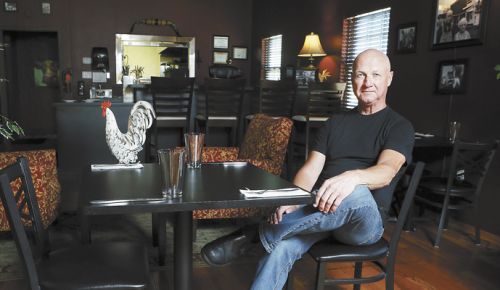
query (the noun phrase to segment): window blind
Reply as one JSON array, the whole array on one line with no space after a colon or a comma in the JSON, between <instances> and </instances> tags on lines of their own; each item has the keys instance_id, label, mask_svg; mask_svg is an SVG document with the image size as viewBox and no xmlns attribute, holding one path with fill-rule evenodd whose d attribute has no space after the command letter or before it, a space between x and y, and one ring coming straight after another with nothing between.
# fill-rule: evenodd
<instances>
[{"instance_id":1,"label":"window blind","mask_svg":"<svg viewBox=\"0 0 500 290\"><path fill-rule=\"evenodd\" d=\"M263 38L261 42L262 53L261 68L261 78L268 80L280 80L281 70L282 44L282 35L276 35L267 38Z\"/></svg>"},{"instance_id":2,"label":"window blind","mask_svg":"<svg viewBox=\"0 0 500 290\"><path fill-rule=\"evenodd\" d=\"M389 26L390 22L390 8L386 8L344 19L343 23L342 52L342 61L340 71L340 80L347 83L346 93L342 104L344 108L349 109L357 106L357 99L353 92L351 80L352 70L352 65L356 56L361 52L369 48L377 49L387 54Z\"/></svg>"}]
</instances>

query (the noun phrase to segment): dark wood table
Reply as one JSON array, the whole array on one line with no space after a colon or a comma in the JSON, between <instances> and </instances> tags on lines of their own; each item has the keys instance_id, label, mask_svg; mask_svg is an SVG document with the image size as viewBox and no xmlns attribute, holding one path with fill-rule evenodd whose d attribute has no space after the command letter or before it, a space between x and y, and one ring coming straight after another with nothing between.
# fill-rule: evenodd
<instances>
[{"instance_id":1,"label":"dark wood table","mask_svg":"<svg viewBox=\"0 0 500 290\"><path fill-rule=\"evenodd\" d=\"M169 200L161 199L161 189L160 171L157 164L144 164L144 168L138 169L91 171L90 168L84 171L80 196L80 211L82 240L86 242L90 242L90 216L97 215L147 213L159 214L159 241L160 263L164 263L166 253L165 236L165 217L160 213L174 212L174 290L191 290L192 271L193 227L192 211L200 209L211 209L253 207L265 207L292 204L308 204L313 202L313 196L246 199L238 190L247 187L253 189L272 189L294 187L291 183L279 177L246 163L237 162L235 163L215 163L203 164L201 169L187 169L186 174L185 188L181 198Z\"/></svg>"}]
</instances>

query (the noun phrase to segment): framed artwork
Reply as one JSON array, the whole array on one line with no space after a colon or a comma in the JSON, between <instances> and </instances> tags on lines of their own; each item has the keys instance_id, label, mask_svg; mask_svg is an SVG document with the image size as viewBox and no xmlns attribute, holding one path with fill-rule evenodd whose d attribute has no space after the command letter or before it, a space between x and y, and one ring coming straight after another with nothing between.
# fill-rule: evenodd
<instances>
[{"instance_id":1,"label":"framed artwork","mask_svg":"<svg viewBox=\"0 0 500 290\"><path fill-rule=\"evenodd\" d=\"M17 10L17 3L15 2L11 2L5 1L4 4L4 11L7 12L16 12Z\"/></svg>"},{"instance_id":2,"label":"framed artwork","mask_svg":"<svg viewBox=\"0 0 500 290\"><path fill-rule=\"evenodd\" d=\"M232 57L233 59L246 60L248 59L247 51L247 47L239 46L233 46Z\"/></svg>"},{"instance_id":3,"label":"framed artwork","mask_svg":"<svg viewBox=\"0 0 500 290\"><path fill-rule=\"evenodd\" d=\"M316 80L316 70L304 69L296 69L295 72L295 77L297 84L298 88L307 88L309 83L311 82L315 82Z\"/></svg>"},{"instance_id":4,"label":"framed artwork","mask_svg":"<svg viewBox=\"0 0 500 290\"><path fill-rule=\"evenodd\" d=\"M214 51L213 54L213 63L216 64L226 64L228 60L229 56L229 52L227 51Z\"/></svg>"},{"instance_id":5,"label":"framed artwork","mask_svg":"<svg viewBox=\"0 0 500 290\"><path fill-rule=\"evenodd\" d=\"M214 35L213 38L213 48L216 49L228 49L229 47L229 36Z\"/></svg>"},{"instance_id":6,"label":"framed artwork","mask_svg":"<svg viewBox=\"0 0 500 290\"><path fill-rule=\"evenodd\" d=\"M483 40L485 32L485 25L489 0L434 0L434 10L432 30L432 48L436 49L481 44Z\"/></svg>"},{"instance_id":7,"label":"framed artwork","mask_svg":"<svg viewBox=\"0 0 500 290\"><path fill-rule=\"evenodd\" d=\"M41 3L42 7L42 14L50 14L51 12L51 4L48 2L43 2Z\"/></svg>"},{"instance_id":8,"label":"framed artwork","mask_svg":"<svg viewBox=\"0 0 500 290\"><path fill-rule=\"evenodd\" d=\"M458 60L454 60L444 61L440 62L438 66L437 83L436 92L442 94L461 94L465 92L467 72L467 59L460 59Z\"/></svg>"},{"instance_id":9,"label":"framed artwork","mask_svg":"<svg viewBox=\"0 0 500 290\"><path fill-rule=\"evenodd\" d=\"M417 24L416 22L410 23L399 25L397 31L396 52L401 53L411 53L416 52L417 36Z\"/></svg>"}]
</instances>

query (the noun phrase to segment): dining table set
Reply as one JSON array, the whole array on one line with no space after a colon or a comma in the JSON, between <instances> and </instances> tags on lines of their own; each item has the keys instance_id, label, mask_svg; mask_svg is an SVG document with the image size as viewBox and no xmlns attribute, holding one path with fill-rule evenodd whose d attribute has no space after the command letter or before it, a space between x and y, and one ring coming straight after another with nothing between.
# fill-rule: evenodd
<instances>
[{"instance_id":1,"label":"dining table set","mask_svg":"<svg viewBox=\"0 0 500 290\"><path fill-rule=\"evenodd\" d=\"M192 257L193 247L193 211L203 209L217 209L255 207L272 207L291 204L311 204L314 198L311 193L297 187L285 179L267 172L246 162L222 162L220 163L204 163L197 168L184 167L183 190L181 195L171 197L164 195L164 174L159 163L147 163L130 166L90 166L84 170L79 205L82 242L91 243L91 216L102 215L150 213L153 218L153 239L157 241L160 265L166 264L166 231L167 213L173 213L174 257L174 290L191 290L193 267Z\"/></svg>"}]
</instances>

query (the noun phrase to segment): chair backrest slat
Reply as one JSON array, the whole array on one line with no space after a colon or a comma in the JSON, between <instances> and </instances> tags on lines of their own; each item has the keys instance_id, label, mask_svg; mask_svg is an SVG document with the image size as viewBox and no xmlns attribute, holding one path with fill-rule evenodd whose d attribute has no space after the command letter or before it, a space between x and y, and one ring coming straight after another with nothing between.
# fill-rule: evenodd
<instances>
[{"instance_id":1,"label":"chair backrest slat","mask_svg":"<svg viewBox=\"0 0 500 290\"><path fill-rule=\"evenodd\" d=\"M205 78L204 82L205 92L204 112L205 116L234 116L239 119L241 117L244 94L244 88L246 80L241 78L237 79L227 79Z\"/></svg>"},{"instance_id":2,"label":"chair backrest slat","mask_svg":"<svg viewBox=\"0 0 500 290\"><path fill-rule=\"evenodd\" d=\"M341 106L345 91L346 83L310 83L308 87L307 112L307 117L329 117L341 111Z\"/></svg>"},{"instance_id":3,"label":"chair backrest slat","mask_svg":"<svg viewBox=\"0 0 500 290\"><path fill-rule=\"evenodd\" d=\"M286 79L281 81L261 80L260 83L258 107L258 112L261 113L272 116L278 116L291 118L295 104L297 90L297 86L294 80Z\"/></svg>"},{"instance_id":4,"label":"chair backrest slat","mask_svg":"<svg viewBox=\"0 0 500 290\"><path fill-rule=\"evenodd\" d=\"M189 128L190 124L191 107L194 91L194 78L175 78L151 77L151 89L153 97L153 105L157 117L166 117L174 115L177 116L182 115L186 117L186 128Z\"/></svg>"}]
</instances>

